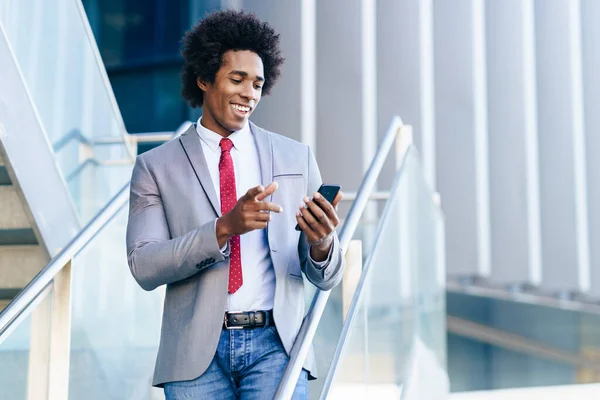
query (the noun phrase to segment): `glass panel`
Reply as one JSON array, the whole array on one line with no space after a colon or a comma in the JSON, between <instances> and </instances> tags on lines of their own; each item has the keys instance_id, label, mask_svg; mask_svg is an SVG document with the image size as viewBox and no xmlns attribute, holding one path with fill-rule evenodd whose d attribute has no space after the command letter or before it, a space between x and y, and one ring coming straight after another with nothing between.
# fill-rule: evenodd
<instances>
[{"instance_id":1,"label":"glass panel","mask_svg":"<svg viewBox=\"0 0 600 400\"><path fill-rule=\"evenodd\" d=\"M127 266L125 242L125 231L127 220L126 206L109 224L74 260L72 281L73 293L70 384L69 390L70 398L91 400L115 398L130 399L148 399L151 395L151 380L159 338L162 302L164 287L148 293L143 291L134 280Z\"/></svg>"},{"instance_id":2,"label":"glass panel","mask_svg":"<svg viewBox=\"0 0 600 400\"><path fill-rule=\"evenodd\" d=\"M405 166L396 179L390 198L380 222L374 247L364 267L362 290L350 324L346 344L339 359L330 394L334 398L368 398L399 397L405 382L410 381L411 398L444 399L447 392L447 378L445 369L444 278L443 255L443 222L441 214L432 201L432 194L426 186L416 154L411 150L407 156ZM417 382L409 376L414 367L428 375L427 382Z\"/></svg>"},{"instance_id":3,"label":"glass panel","mask_svg":"<svg viewBox=\"0 0 600 400\"><path fill-rule=\"evenodd\" d=\"M170 59L179 60L178 44L183 32L183 28L189 26L189 0L154 0L151 6L138 0L86 0L84 4L88 13L92 13L95 17L94 29L97 33L100 50L107 66L145 66Z\"/></svg>"},{"instance_id":4,"label":"glass panel","mask_svg":"<svg viewBox=\"0 0 600 400\"><path fill-rule=\"evenodd\" d=\"M127 128L131 132L170 131L176 129L187 117L187 109L181 98L180 72L181 68L179 64L173 66L157 67L147 70L134 70L112 71L111 76L111 82L116 96L119 101L121 111L125 119Z\"/></svg>"},{"instance_id":5,"label":"glass panel","mask_svg":"<svg viewBox=\"0 0 600 400\"><path fill-rule=\"evenodd\" d=\"M133 152L124 142L110 146L110 152L101 151L92 143L94 138L124 138L126 133L121 116L117 108L102 64L99 59L95 42L89 33L89 25L78 0L59 0L50 2L45 0L18 0L4 3L0 9L0 19L20 68L30 96L56 156L57 165L67 181L78 210L89 208L79 202L87 197L79 191L83 177L80 172L87 162L102 163L108 155L110 160L132 161ZM118 188L126 183L128 176L124 174L114 183ZM87 222L87 218L82 218L82 222Z\"/></svg>"},{"instance_id":6,"label":"glass panel","mask_svg":"<svg viewBox=\"0 0 600 400\"><path fill-rule=\"evenodd\" d=\"M309 391L311 399L318 399L325 380L325 375L329 368L341 334L343 325L343 312L342 285L339 285L332 290L321 319L317 328L313 342L313 346L319 379L315 380L309 382ZM362 245L363 263L367 256L372 250L374 239L379 221L377 211L369 218L362 218L353 235L353 240L360 240ZM314 286L309 283L305 284L306 292L306 309L308 310L316 291ZM373 201L369 204L375 206L377 202ZM341 232L341 225L337 229Z\"/></svg>"},{"instance_id":7,"label":"glass panel","mask_svg":"<svg viewBox=\"0 0 600 400\"><path fill-rule=\"evenodd\" d=\"M67 184L73 197L79 214L83 221L87 221L96 215L100 209L107 205L108 201L122 188L126 181L130 179L133 165L129 164L119 165L104 166L92 163L87 163L79 170L76 178L67 180ZM105 157L111 157L105 154L118 150L115 146L111 146L97 149L98 154L102 154Z\"/></svg>"},{"instance_id":8,"label":"glass panel","mask_svg":"<svg viewBox=\"0 0 600 400\"><path fill-rule=\"evenodd\" d=\"M43 296L40 303L35 306L29 315L25 318L11 332L5 333L5 340L0 343L0 399L23 400L30 398L39 398L47 392L47 381L49 364L48 360L50 337L51 294L53 290L48 290Z\"/></svg>"}]
</instances>

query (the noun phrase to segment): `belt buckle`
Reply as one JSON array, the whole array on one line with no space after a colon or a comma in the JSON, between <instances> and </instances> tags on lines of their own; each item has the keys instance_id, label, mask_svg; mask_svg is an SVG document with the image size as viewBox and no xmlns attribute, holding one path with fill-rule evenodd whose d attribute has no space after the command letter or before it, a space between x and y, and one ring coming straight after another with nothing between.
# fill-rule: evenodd
<instances>
[{"instance_id":1,"label":"belt buckle","mask_svg":"<svg viewBox=\"0 0 600 400\"><path fill-rule=\"evenodd\" d=\"M230 315L240 315L245 313L241 311L232 311L230 312L226 312L226 314L224 320L224 325L227 330L240 330L244 328L243 326L236 326L230 327L228 324L228 318L226 318Z\"/></svg>"}]
</instances>

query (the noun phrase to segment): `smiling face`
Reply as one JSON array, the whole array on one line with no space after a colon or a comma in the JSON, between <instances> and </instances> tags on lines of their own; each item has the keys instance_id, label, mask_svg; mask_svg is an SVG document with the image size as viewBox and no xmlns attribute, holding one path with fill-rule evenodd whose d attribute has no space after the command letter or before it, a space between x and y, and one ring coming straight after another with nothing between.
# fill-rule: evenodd
<instances>
[{"instance_id":1,"label":"smiling face","mask_svg":"<svg viewBox=\"0 0 600 400\"><path fill-rule=\"evenodd\" d=\"M242 129L261 99L262 89L264 82L264 73L262 60L256 53L246 50L240 51L228 51L223 56L223 62L216 75L214 83L197 80L198 87L204 92L202 122L203 126L225 137L229 136L233 132Z\"/></svg>"}]
</instances>

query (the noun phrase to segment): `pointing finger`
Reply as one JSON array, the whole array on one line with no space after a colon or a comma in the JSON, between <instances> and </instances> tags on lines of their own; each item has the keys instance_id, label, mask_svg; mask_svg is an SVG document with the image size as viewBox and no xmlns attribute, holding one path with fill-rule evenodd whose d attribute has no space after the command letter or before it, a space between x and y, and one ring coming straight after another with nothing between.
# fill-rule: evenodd
<instances>
[{"instance_id":1,"label":"pointing finger","mask_svg":"<svg viewBox=\"0 0 600 400\"><path fill-rule=\"evenodd\" d=\"M275 212L279 213L283 211L282 207L279 205L275 203L271 202L258 202L257 205L257 209L260 211L266 211Z\"/></svg>"},{"instance_id":2,"label":"pointing finger","mask_svg":"<svg viewBox=\"0 0 600 400\"><path fill-rule=\"evenodd\" d=\"M267 197L271 195L276 191L278 187L278 183L276 182L272 182L260 193L254 198L258 201L262 201Z\"/></svg>"}]
</instances>

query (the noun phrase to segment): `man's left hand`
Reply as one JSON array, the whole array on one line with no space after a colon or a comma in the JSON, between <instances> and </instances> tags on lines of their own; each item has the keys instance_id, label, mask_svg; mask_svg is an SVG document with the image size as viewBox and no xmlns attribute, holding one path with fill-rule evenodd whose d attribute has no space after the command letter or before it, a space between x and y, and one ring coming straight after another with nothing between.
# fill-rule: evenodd
<instances>
[{"instance_id":1,"label":"man's left hand","mask_svg":"<svg viewBox=\"0 0 600 400\"><path fill-rule=\"evenodd\" d=\"M315 193L312 200L307 197L304 198L305 205L301 206L299 211L296 216L297 222L302 231L306 234L307 239L310 249L312 259L316 261L322 261L326 260L333 242L333 234L340 221L337 215L337 206L343 197L341 190L336 196L331 204L320 193Z\"/></svg>"}]
</instances>

